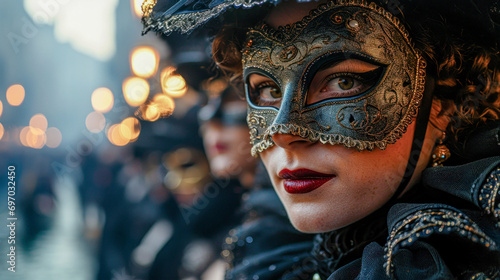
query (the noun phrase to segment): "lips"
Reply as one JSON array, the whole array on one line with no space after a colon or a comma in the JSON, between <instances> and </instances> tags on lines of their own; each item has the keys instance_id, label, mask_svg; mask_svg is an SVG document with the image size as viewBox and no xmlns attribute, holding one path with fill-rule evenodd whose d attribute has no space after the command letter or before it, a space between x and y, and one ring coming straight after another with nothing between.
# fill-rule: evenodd
<instances>
[{"instance_id":1,"label":"lips","mask_svg":"<svg viewBox=\"0 0 500 280\"><path fill-rule=\"evenodd\" d=\"M224 152L228 149L228 145L225 144L220 142L216 142L211 148L213 150L214 154L219 154Z\"/></svg>"},{"instance_id":2,"label":"lips","mask_svg":"<svg viewBox=\"0 0 500 280\"><path fill-rule=\"evenodd\" d=\"M278 173L279 177L283 179L283 183L285 191L292 194L308 193L320 187L325 183L337 176L330 174L326 174L307 169L302 169L292 170L284 169Z\"/></svg>"}]
</instances>

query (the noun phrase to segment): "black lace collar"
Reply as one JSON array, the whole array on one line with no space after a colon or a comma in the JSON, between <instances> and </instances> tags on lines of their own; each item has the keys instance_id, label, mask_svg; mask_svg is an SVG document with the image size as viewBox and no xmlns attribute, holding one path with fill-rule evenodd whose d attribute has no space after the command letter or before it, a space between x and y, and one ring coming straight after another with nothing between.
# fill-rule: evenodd
<instances>
[{"instance_id":1,"label":"black lace collar","mask_svg":"<svg viewBox=\"0 0 500 280\"><path fill-rule=\"evenodd\" d=\"M374 241L383 245L387 238L387 224L386 219L387 215L387 211L382 209L369 216L351 225L341 229L329 232L319 234L315 237L313 249L311 253L316 260L318 272L323 280L325 279L338 268L360 257L365 246Z\"/></svg>"}]
</instances>

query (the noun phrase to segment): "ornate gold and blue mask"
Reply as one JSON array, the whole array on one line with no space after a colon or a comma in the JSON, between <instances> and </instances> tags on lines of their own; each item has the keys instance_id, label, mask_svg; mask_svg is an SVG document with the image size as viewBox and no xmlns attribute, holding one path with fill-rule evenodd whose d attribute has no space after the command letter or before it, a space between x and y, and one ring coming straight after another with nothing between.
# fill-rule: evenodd
<instances>
[{"instance_id":1,"label":"ornate gold and blue mask","mask_svg":"<svg viewBox=\"0 0 500 280\"><path fill-rule=\"evenodd\" d=\"M249 111L247 121L250 128L253 156L274 145L271 135L290 134L299 136L309 141L335 145L339 144L360 150L385 149L387 145L395 143L404 133L417 115L425 84L425 61L414 48L407 32L397 18L378 6L360 1L333 1L321 5L302 20L293 24L274 29L265 23L249 30L243 51L243 77L245 81Z\"/></svg>"}]
</instances>

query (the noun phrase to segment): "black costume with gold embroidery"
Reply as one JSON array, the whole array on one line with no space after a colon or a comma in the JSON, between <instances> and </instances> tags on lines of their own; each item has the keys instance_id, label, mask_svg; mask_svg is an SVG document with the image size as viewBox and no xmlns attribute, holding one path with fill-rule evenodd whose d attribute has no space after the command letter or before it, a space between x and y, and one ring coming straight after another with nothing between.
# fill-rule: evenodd
<instances>
[{"instance_id":1,"label":"black costume with gold embroidery","mask_svg":"<svg viewBox=\"0 0 500 280\"><path fill-rule=\"evenodd\" d=\"M255 72L270 78L281 88L282 96L280 103L273 104L263 103L248 90L249 114L248 121L251 131L255 155L274 145L270 136L277 133L297 135L310 141L369 150L380 148L397 141L417 114L417 125L425 130L432 92L424 90L423 82L425 65L408 36L415 30L405 25L405 19L417 23L426 21L426 16L445 21L451 26L460 26L460 32L450 36L462 36L498 51L500 37L498 1L444 0L402 1L380 0L375 4L360 0L343 0L331 1L314 10L300 22L274 30L257 22L280 0L183 0L159 7L154 0L147 0L144 5L146 15L143 19L146 31L153 30L167 34L172 32L189 33L202 26L213 34L222 28L222 23L235 25L246 33L245 45L241 46L244 78ZM310 256L307 249L291 243L292 248L278 241L274 246L265 246L267 252L253 253L241 258L239 279L311 279L313 274L295 266L289 268L285 277L282 270L269 273L269 260L276 260L281 251L297 249L298 263L314 264L315 278L328 279L500 279L500 122L495 122L478 129L461 150L455 154L455 162L448 162L448 166L428 168L423 172L421 182L399 199L393 199L386 206L360 221L339 230L318 235ZM309 104L305 93L312 78L308 75L339 56L363 60L379 66L382 70L373 86L363 93L345 98L332 98ZM244 272L245 264L265 264L265 267L248 266L248 273ZM423 134L416 133L416 140L424 140ZM404 189L408 182L404 179L399 189ZM413 167L409 164L407 170L411 175ZM286 260L294 257L283 253Z\"/></svg>"},{"instance_id":2,"label":"black costume with gold embroidery","mask_svg":"<svg viewBox=\"0 0 500 280\"><path fill-rule=\"evenodd\" d=\"M361 221L338 231L319 235L313 253L318 262L318 272L326 279L377 279L500 279L500 230L499 225L500 203L500 156L496 156L468 163L463 165L427 168L423 173L422 182L398 201L389 211L386 218L382 215L370 215ZM485 147L492 153L500 155L500 145ZM500 129L497 125L494 129L498 134Z\"/></svg>"}]
</instances>

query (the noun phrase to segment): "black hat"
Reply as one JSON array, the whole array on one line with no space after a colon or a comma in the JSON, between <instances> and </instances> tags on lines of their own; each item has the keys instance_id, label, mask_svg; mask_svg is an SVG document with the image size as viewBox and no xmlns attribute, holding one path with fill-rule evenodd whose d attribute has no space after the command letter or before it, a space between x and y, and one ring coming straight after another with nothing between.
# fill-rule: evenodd
<instances>
[{"instance_id":1,"label":"black hat","mask_svg":"<svg viewBox=\"0 0 500 280\"><path fill-rule=\"evenodd\" d=\"M143 19L144 33L152 30L165 34L175 32L189 34L201 27L205 31L215 34L224 23L235 23L241 27L253 26L269 8L275 6L283 0L182 0L178 1L166 0L158 0L155 5L153 0L144 2L145 8L152 7L151 12L146 11ZM486 44L494 42L496 47L500 41L500 0L495 0L379 0L373 1L406 22L412 22L416 24L422 20L431 18L444 21L452 25L461 33L477 39ZM314 0L301 0L301 2L311 2ZM364 0L349 0L352 2Z\"/></svg>"}]
</instances>

